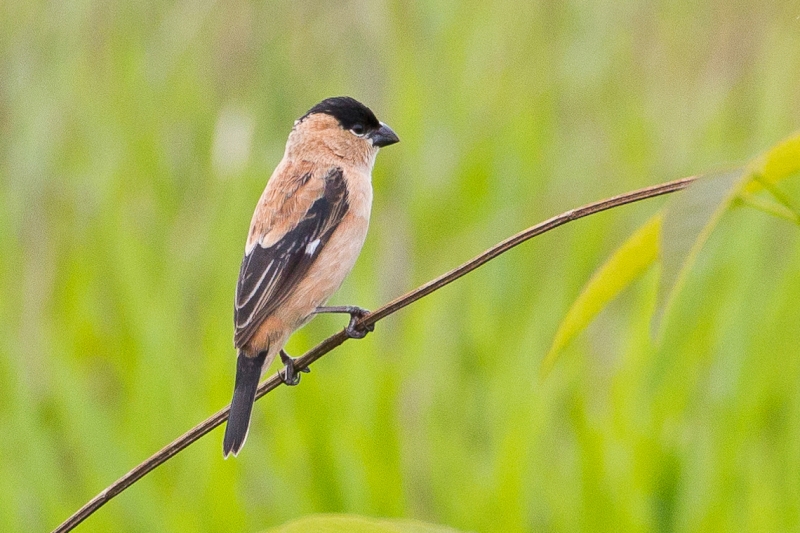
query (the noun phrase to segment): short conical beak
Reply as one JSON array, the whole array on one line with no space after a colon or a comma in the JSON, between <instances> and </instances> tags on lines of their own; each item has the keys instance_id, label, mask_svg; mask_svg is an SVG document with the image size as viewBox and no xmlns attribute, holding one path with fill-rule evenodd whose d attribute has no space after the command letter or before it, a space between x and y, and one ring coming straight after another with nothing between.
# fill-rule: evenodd
<instances>
[{"instance_id":1,"label":"short conical beak","mask_svg":"<svg viewBox=\"0 0 800 533\"><path fill-rule=\"evenodd\" d=\"M374 131L368 135L373 145L377 147L384 147L399 142L399 138L393 130L387 125L382 122L380 128Z\"/></svg>"}]
</instances>

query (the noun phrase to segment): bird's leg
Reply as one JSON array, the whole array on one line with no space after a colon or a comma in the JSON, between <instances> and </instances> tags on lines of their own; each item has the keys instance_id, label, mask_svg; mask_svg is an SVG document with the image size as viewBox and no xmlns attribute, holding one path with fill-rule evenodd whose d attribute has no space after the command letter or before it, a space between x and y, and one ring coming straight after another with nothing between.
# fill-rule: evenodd
<instances>
[{"instance_id":1,"label":"bird's leg","mask_svg":"<svg viewBox=\"0 0 800 533\"><path fill-rule=\"evenodd\" d=\"M295 359L291 358L282 348L279 353L282 361L285 366L281 376L284 383L289 386L296 386L300 381L300 375L297 370L295 363ZM303 368L299 372L309 373L311 369L307 368Z\"/></svg>"},{"instance_id":2,"label":"bird's leg","mask_svg":"<svg viewBox=\"0 0 800 533\"><path fill-rule=\"evenodd\" d=\"M355 327L356 322L368 314L369 310L356 306L333 306L331 307L318 307L313 313L345 313L350 314L350 321L345 330L349 338L358 339L364 338L368 332L374 331L374 324L367 325L364 329L360 330Z\"/></svg>"}]
</instances>

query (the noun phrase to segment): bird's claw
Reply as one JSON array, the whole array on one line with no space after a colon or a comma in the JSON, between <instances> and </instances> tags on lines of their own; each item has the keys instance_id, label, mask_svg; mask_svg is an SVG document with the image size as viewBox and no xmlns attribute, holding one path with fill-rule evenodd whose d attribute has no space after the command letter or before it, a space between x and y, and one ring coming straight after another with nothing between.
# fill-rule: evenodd
<instances>
[{"instance_id":1,"label":"bird's claw","mask_svg":"<svg viewBox=\"0 0 800 533\"><path fill-rule=\"evenodd\" d=\"M350 321L345 330L348 337L355 339L362 339L370 332L374 331L374 324L371 324L361 327L361 329L356 328L356 323L371 312L366 309L354 306L350 312Z\"/></svg>"},{"instance_id":2,"label":"bird's claw","mask_svg":"<svg viewBox=\"0 0 800 533\"><path fill-rule=\"evenodd\" d=\"M285 366L279 373L284 384L288 386L294 386L300 383L300 376L299 372L308 373L310 372L310 368L303 368L298 370L295 364L295 359L291 358L284 350L280 350L280 356L282 361Z\"/></svg>"}]
</instances>

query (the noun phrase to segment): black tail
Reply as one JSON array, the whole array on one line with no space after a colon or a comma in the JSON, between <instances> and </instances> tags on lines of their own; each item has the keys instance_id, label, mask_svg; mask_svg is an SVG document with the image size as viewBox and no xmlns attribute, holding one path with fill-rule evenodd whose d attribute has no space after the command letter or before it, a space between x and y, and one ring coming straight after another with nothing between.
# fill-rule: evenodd
<instances>
[{"instance_id":1,"label":"black tail","mask_svg":"<svg viewBox=\"0 0 800 533\"><path fill-rule=\"evenodd\" d=\"M262 367L267 354L266 350L253 357L249 357L240 351L238 356L234 392L228 421L226 427L223 444L224 457L227 458L229 454L237 455L245 442L248 432L252 408L255 400L255 395L261 374Z\"/></svg>"}]
</instances>

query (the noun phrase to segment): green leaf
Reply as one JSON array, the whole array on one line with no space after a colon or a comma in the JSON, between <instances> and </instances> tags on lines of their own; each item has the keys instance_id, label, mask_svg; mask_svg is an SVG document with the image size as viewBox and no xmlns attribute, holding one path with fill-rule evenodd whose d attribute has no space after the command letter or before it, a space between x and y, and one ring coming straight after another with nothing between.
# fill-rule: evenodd
<instances>
[{"instance_id":1,"label":"green leaf","mask_svg":"<svg viewBox=\"0 0 800 533\"><path fill-rule=\"evenodd\" d=\"M702 176L686 190L674 196L663 215L657 214L631 236L591 278L560 324L552 345L542 364L542 375L552 368L561 352L594 318L607 304L636 279L660 256L663 264L660 280L657 305L653 318L653 330L658 334L661 330L663 317L672 304L699 252L722 215L739 193L743 191L742 201L794 221L796 214L785 202L778 206L754 200L753 193L770 186L800 171L800 135L795 135L779 144L749 164L746 171L739 170Z\"/></svg>"},{"instance_id":2,"label":"green leaf","mask_svg":"<svg viewBox=\"0 0 800 533\"><path fill-rule=\"evenodd\" d=\"M754 160L748 167L752 177L752 181L748 183L740 197L743 203L772 215L800 224L800 211L792 200L776 186L779 182L791 176L800 172L800 135L796 135L779 144L760 157ZM766 190L778 204L755 196L762 190Z\"/></svg>"},{"instance_id":3,"label":"green leaf","mask_svg":"<svg viewBox=\"0 0 800 533\"><path fill-rule=\"evenodd\" d=\"M380 519L351 515L326 514L308 516L271 529L264 533L459 533L454 529L443 526L427 524L419 521L403 519Z\"/></svg>"},{"instance_id":4,"label":"green leaf","mask_svg":"<svg viewBox=\"0 0 800 533\"><path fill-rule=\"evenodd\" d=\"M685 190L674 196L668 204L664 216L660 245L662 266L656 307L653 317L652 325L654 333L659 334L662 330L664 315L671 306L699 252L723 214L749 178L740 168L729 172L701 176Z\"/></svg>"},{"instance_id":5,"label":"green leaf","mask_svg":"<svg viewBox=\"0 0 800 533\"><path fill-rule=\"evenodd\" d=\"M785 202L780 202L761 197L754 194L743 192L736 200L732 206L739 206L750 207L780 219L786 220L800 226L800 210L794 209Z\"/></svg>"},{"instance_id":6,"label":"green leaf","mask_svg":"<svg viewBox=\"0 0 800 533\"><path fill-rule=\"evenodd\" d=\"M644 273L647 268L657 259L659 236L662 217L660 213L655 215L622 244L606 262L592 277L586 285L579 296L573 303L559 327L552 345L542 364L542 374L546 374L551 369L560 353L577 334L584 330L599 312L624 289Z\"/></svg>"},{"instance_id":7,"label":"green leaf","mask_svg":"<svg viewBox=\"0 0 800 533\"><path fill-rule=\"evenodd\" d=\"M755 160L749 165L748 169L752 174L757 175L759 179L747 185L747 192L758 190L764 185L758 181L774 185L780 181L800 171L800 134L796 134L780 143Z\"/></svg>"},{"instance_id":8,"label":"green leaf","mask_svg":"<svg viewBox=\"0 0 800 533\"><path fill-rule=\"evenodd\" d=\"M753 192L765 188L792 213L791 204L773 187L776 183L800 171L800 135L793 135L751 162L746 170L740 169L701 177L685 190L673 197L667 206L661 237L661 254L662 268L657 303L652 324L654 332L658 335L663 331L663 318L673 303L700 251L724 212L739 195L746 200Z\"/></svg>"}]
</instances>

